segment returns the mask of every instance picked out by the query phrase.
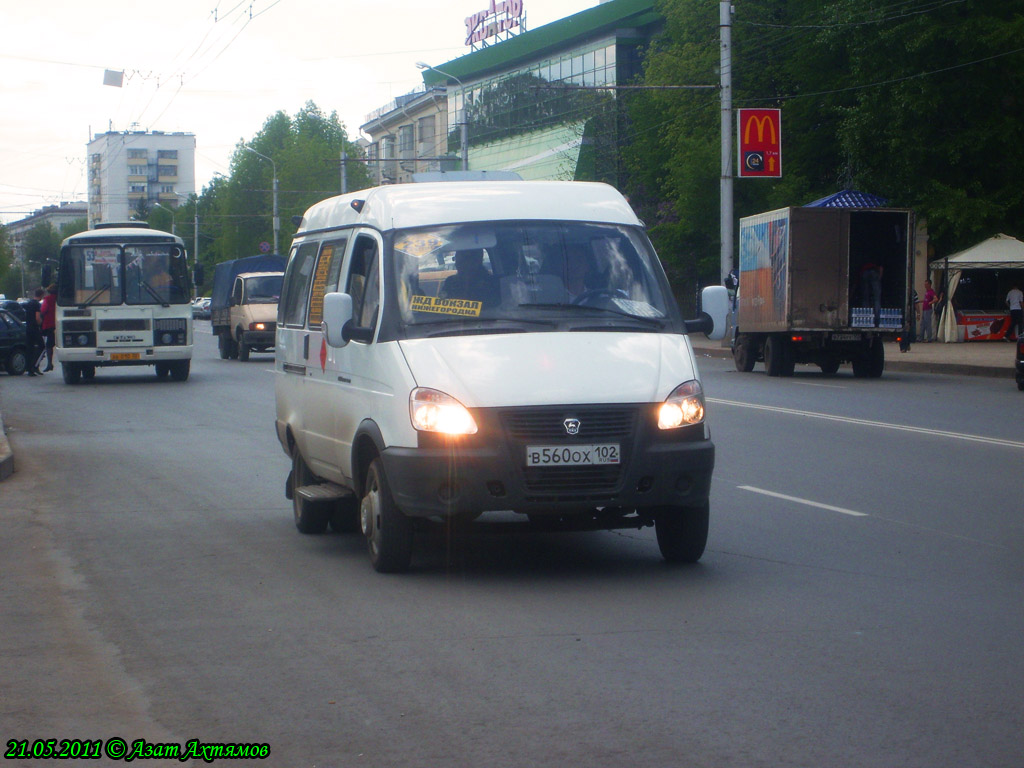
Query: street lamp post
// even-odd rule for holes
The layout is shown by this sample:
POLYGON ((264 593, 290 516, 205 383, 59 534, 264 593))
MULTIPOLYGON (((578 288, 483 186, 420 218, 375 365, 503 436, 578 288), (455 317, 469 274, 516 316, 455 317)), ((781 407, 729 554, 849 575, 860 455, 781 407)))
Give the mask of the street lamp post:
POLYGON ((463 105, 461 110, 456 113, 456 119, 460 117, 459 112, 461 112, 460 129, 460 140, 462 171, 468 170, 468 124, 466 120, 465 99, 465 86, 459 78, 421 61, 415 64, 420 69, 428 69, 450 78, 456 81, 462 90, 463 105))
POLYGON ((264 155, 247 145, 242 145, 243 148, 264 159, 271 163, 273 172, 273 252, 276 256, 279 252, 279 237, 280 221, 278 211, 278 180, 276 170, 276 165, 272 159, 264 155))
POLYGON ((159 201, 153 201, 153 205, 157 207, 161 208, 168 212, 171 216, 171 233, 172 235, 176 234, 175 229, 175 223, 174 211, 158 202, 159 201))
MULTIPOLYGON (((198 197, 196 195, 194 213, 194 236, 193 251, 194 265, 198 265, 199 247, 199 227, 198 204, 198 197)), ((175 192, 176 195, 180 198, 191 199, 191 196, 175 192)))

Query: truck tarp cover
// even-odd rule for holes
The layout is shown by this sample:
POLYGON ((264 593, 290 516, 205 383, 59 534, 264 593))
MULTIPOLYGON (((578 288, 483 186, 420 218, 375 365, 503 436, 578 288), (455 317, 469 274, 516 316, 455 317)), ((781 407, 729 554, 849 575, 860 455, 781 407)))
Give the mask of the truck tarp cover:
POLYGON ((229 304, 232 286, 237 275, 250 272, 283 272, 285 267, 285 259, 280 256, 267 256, 257 255, 220 263, 215 266, 213 285, 211 296, 211 310, 226 308, 229 304))

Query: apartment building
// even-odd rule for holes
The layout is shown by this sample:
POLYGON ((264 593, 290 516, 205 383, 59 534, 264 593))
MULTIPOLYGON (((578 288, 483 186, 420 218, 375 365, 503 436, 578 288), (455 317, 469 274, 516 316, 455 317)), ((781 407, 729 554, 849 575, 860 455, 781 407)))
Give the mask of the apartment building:
POLYGON ((195 135, 191 133, 151 131, 108 132, 95 135, 88 145, 88 202, 90 227, 103 222, 124 221, 147 212, 156 204, 169 208, 175 208, 182 199, 195 193, 195 135))

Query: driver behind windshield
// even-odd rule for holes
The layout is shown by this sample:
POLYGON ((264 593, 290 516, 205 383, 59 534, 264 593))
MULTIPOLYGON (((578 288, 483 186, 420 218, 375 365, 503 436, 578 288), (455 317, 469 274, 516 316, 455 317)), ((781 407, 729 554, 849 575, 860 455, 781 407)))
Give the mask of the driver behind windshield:
POLYGON ((456 274, 452 275, 445 279, 438 294, 439 298, 479 301, 486 306, 493 306, 499 303, 500 297, 497 281, 483 264, 483 249, 458 250, 455 255, 456 274))

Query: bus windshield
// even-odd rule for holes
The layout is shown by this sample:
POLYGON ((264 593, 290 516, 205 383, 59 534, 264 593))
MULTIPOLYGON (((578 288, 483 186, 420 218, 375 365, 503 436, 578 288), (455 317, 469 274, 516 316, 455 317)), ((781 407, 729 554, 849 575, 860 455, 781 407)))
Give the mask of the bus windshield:
POLYGON ((467 324, 521 322, 576 327, 596 320, 648 327, 665 327, 672 318, 653 248, 639 230, 631 227, 579 222, 485 222, 396 232, 393 243, 401 318, 407 333, 417 335, 416 328, 430 326, 430 333, 458 332, 455 327, 467 324))
POLYGON ((93 306, 172 304, 184 304, 189 302, 189 278, 184 251, 176 243, 160 244, 113 244, 77 245, 66 248, 61 259, 58 301, 59 305, 93 306))

